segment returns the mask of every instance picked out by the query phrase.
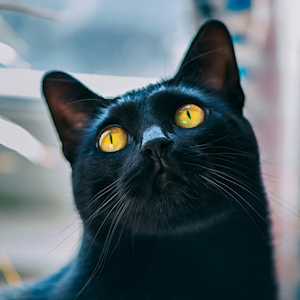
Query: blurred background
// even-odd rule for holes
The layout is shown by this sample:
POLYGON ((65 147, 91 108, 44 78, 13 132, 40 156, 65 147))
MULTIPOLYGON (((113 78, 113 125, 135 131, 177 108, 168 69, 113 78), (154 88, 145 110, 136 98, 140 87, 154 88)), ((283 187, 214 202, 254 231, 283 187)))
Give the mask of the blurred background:
POLYGON ((300 97, 300 1, 296 0, 127 0, 92 0, 88 1, 64 0, 38 0, 0 1, 0 287, 49 274, 68 262, 79 246, 81 227, 72 202, 69 165, 62 157, 57 136, 40 93, 40 83, 44 72, 55 69, 73 73, 90 88, 104 96, 112 96, 161 78, 167 78, 174 75, 185 52, 201 24, 208 18, 221 19, 230 29, 235 46, 242 84, 247 96, 245 114, 252 124, 257 135, 261 151, 263 174, 271 206, 277 267, 281 286, 281 299, 300 299, 299 250, 300 156, 299 133, 300 97))

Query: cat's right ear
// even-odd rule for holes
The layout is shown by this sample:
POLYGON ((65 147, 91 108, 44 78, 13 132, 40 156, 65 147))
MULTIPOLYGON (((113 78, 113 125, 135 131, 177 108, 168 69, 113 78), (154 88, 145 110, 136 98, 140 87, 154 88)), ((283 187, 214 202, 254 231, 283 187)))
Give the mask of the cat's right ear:
POLYGON ((96 115, 99 109, 105 106, 107 102, 105 99, 95 94, 78 81, 69 75, 62 72, 52 72, 45 75, 43 82, 43 92, 62 144, 63 152, 66 158, 72 163, 78 142, 83 131, 86 126, 96 115))
POLYGON ((226 27, 222 22, 215 20, 209 20, 202 26, 193 41, 182 63, 178 72, 171 82, 179 83, 183 83, 195 85, 223 95, 223 99, 229 103, 234 108, 241 112, 244 104, 244 95, 240 83, 239 72, 236 60, 232 41, 229 33, 226 27))

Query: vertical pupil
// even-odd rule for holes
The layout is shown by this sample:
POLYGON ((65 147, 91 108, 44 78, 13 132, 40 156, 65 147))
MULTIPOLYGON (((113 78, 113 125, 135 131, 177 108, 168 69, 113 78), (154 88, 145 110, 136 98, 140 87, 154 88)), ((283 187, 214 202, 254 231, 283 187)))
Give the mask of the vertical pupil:
POLYGON ((113 139, 111 133, 110 135, 110 141, 112 145, 113 143, 113 139))
POLYGON ((186 112, 189 119, 191 119, 191 116, 189 111, 187 110, 186 112))

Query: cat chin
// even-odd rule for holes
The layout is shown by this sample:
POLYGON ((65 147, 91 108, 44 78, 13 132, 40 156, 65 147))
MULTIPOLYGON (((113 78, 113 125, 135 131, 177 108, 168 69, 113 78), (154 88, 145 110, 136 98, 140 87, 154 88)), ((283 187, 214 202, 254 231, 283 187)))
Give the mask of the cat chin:
POLYGON ((157 222, 153 222, 149 223, 146 221, 142 223, 137 227, 128 228, 130 233, 132 231, 132 236, 137 237, 149 237, 153 238, 158 237, 174 237, 184 235, 189 235, 200 234, 201 232, 209 230, 215 226, 230 219, 231 212, 230 211, 226 212, 221 212, 212 216, 205 216, 201 218, 188 218, 180 220, 171 220, 167 223, 157 222))
MULTIPOLYGON (((172 202, 172 199, 166 197, 164 200, 153 198, 149 200, 156 206, 158 201, 166 203, 165 207, 161 206, 161 208, 150 211, 141 211, 137 213, 135 219, 130 221, 127 219, 126 223, 127 229, 135 235, 148 236, 174 236, 184 234, 198 233, 209 229, 217 224, 229 219, 233 212, 229 209, 216 208, 212 205, 206 208, 202 207, 201 209, 192 206, 193 203, 185 203, 185 205, 176 206, 174 202, 168 206, 167 201, 172 202)), ((165 196, 169 193, 166 191, 165 196)), ((131 215, 132 211, 128 213, 131 215)), ((124 220, 126 219, 125 215, 124 220)))
POLYGON ((133 220, 129 220, 128 216, 125 215, 120 222, 113 235, 110 230, 110 223, 103 226, 99 232, 99 225, 95 224, 86 229, 86 231, 95 244, 99 243, 101 245, 106 238, 110 237, 114 240, 112 244, 117 244, 121 240, 133 240, 131 241, 147 238, 154 239, 158 239, 167 237, 174 238, 182 236, 197 235, 201 234, 203 232, 208 231, 215 226, 230 221, 233 212, 229 211, 212 214, 204 214, 200 219, 197 215, 178 218, 171 218, 168 220, 160 217, 157 219, 155 215, 141 216, 143 215, 138 216, 133 220))

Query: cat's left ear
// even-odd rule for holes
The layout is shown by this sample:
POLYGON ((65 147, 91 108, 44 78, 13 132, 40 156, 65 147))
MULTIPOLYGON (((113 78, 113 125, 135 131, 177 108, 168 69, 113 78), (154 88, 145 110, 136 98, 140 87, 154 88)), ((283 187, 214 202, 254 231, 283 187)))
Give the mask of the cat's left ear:
POLYGON ((63 152, 66 158, 72 163, 80 137, 89 121, 96 117, 96 115, 100 108, 104 106, 108 101, 95 94, 74 78, 69 75, 62 72, 53 72, 46 75, 43 80, 43 92, 62 144, 63 152))
POLYGON ((244 94, 241 88, 240 83, 239 73, 234 52, 232 41, 229 33, 226 27, 222 22, 215 20, 210 20, 203 25, 194 39, 185 57, 177 74, 171 82, 183 82, 197 85, 204 88, 221 93, 232 106, 240 111, 242 110, 244 103, 244 94))

